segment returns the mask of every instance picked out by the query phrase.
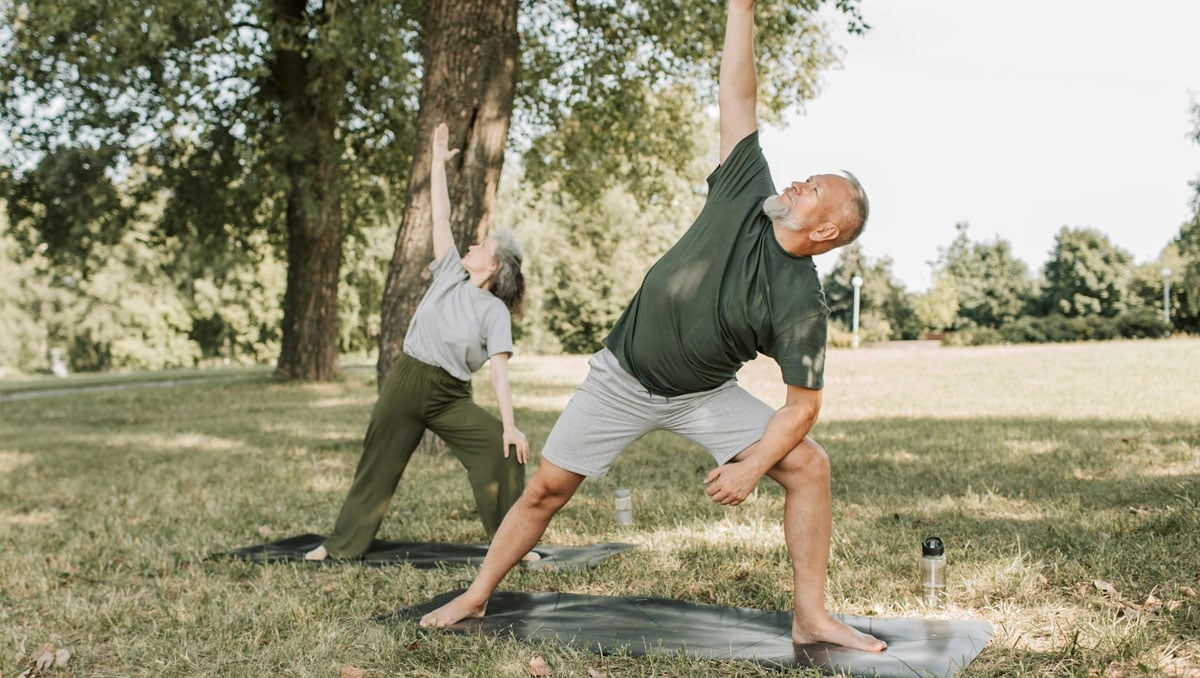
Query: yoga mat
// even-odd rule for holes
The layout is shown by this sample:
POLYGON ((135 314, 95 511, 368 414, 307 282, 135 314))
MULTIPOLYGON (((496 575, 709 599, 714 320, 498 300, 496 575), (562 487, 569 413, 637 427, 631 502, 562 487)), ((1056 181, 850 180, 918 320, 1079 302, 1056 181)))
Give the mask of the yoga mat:
MULTIPOLYGON (((779 667, 816 667, 827 673, 847 673, 858 676, 907 677, 952 676, 966 667, 984 648, 993 634, 989 622, 906 618, 892 619, 834 614, 840 621, 888 642, 888 649, 881 653, 862 652, 825 644, 796 646, 790 639, 792 612, 722 607, 659 598, 594 596, 563 593, 498 592, 491 597, 485 618, 463 621, 447 629, 460 632, 512 636, 520 640, 552 640, 571 647, 607 654, 624 653, 631 656, 680 653, 695 658, 746 661, 779 667)), ((461 592, 445 593, 423 604, 376 618, 386 622, 417 619, 461 592)))
MULTIPOLYGON (((276 541, 213 554, 214 557, 230 557, 265 563, 290 562, 302 562, 320 565, 354 563, 378 566, 408 564, 418 568, 462 565, 477 566, 482 562, 489 546, 478 544, 458 544, 375 540, 366 554, 360 559, 344 559, 328 558, 323 561, 305 561, 304 555, 324 542, 325 536, 314 534, 304 534, 276 541)), ((566 546, 539 545, 533 550, 542 556, 540 560, 521 563, 524 568, 540 571, 593 567, 601 561, 620 552, 633 548, 633 544, 615 543, 602 543, 578 547, 566 546)))

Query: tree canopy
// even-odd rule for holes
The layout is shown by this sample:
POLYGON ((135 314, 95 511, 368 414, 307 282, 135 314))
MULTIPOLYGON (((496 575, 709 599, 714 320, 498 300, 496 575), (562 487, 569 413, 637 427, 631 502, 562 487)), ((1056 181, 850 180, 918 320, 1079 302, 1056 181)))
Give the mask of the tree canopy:
MULTIPOLYGON (((421 185, 408 182, 423 139, 419 111, 441 115, 422 83, 436 54, 467 55, 481 46, 459 29, 437 32, 478 8, 513 7, 519 47, 512 82, 514 133, 486 143, 523 152, 528 180, 561 189, 580 201, 597 200, 605 188, 622 182, 641 200, 654 199, 668 170, 682 170, 695 155, 697 129, 689 120, 697 102, 715 102, 715 74, 725 9, 723 2, 678 3, 664 0, 615 5, 607 0, 452 2, 445 0, 256 0, 198 3, 169 0, 98 3, 86 0, 16 1, 0 4, 0 127, 14 139, 6 154, 14 173, 9 207, 14 229, 47 244, 47 257, 84 267, 93 246, 118 243, 136 220, 134 205, 161 198, 164 206, 150 238, 174 237, 202 243, 214 254, 257 245, 261 233, 288 261, 280 368, 285 375, 324 378, 336 372, 338 281, 345 241, 401 212, 421 185)), ((758 19, 762 115, 768 120, 814 95, 821 71, 836 62, 827 27, 813 19, 820 0, 801 3, 762 3, 758 19)), ((492 151, 489 167, 459 194, 476 195, 494 191, 502 155, 492 151)), ((836 0, 853 33, 865 28, 855 0, 836 0)), ((462 223, 486 228, 492 207, 485 199, 462 223)), ((397 247, 408 269, 423 255, 397 247)), ((384 307, 382 324, 407 324, 384 307)))

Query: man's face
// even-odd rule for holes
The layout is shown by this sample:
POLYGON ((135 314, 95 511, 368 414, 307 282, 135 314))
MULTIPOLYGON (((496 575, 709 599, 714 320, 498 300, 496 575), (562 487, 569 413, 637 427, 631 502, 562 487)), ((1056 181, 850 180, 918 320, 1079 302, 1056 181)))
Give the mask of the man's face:
POLYGON ((774 221, 784 216, 795 225, 798 231, 827 222, 836 220, 842 209, 853 198, 851 184, 845 178, 835 175, 823 174, 812 176, 803 181, 794 181, 782 190, 780 194, 768 199, 763 208, 774 221))

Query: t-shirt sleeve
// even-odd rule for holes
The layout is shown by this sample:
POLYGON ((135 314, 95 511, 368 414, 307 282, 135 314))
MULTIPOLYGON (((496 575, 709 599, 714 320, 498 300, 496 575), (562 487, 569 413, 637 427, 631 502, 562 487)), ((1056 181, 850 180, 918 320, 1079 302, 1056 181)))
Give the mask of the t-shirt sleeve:
POLYGON ((827 318, 824 312, 807 315, 781 329, 777 327, 773 345, 766 352, 774 357, 781 369, 783 380, 786 384, 813 389, 822 389, 827 335, 827 318))
POLYGON ((433 274, 433 278, 427 291, 426 296, 438 297, 447 290, 467 279, 469 275, 461 262, 461 257, 456 247, 452 244, 447 252, 439 259, 430 264, 430 269, 433 274))
POLYGON ((759 142, 758 132, 756 130, 739 141, 724 162, 710 174, 707 180, 709 189, 709 200, 716 198, 720 199, 747 193, 767 195, 774 193, 774 188, 767 163, 759 142))
POLYGON ((446 253, 439 259, 437 259, 430 264, 429 268, 433 272, 435 280, 444 275, 449 274, 457 276, 466 272, 461 263, 461 256, 455 245, 452 243, 446 253))
POLYGON ((511 323, 511 315, 501 302, 490 306, 483 319, 483 330, 485 346, 485 352, 488 357, 501 353, 513 353, 513 347, 511 323))

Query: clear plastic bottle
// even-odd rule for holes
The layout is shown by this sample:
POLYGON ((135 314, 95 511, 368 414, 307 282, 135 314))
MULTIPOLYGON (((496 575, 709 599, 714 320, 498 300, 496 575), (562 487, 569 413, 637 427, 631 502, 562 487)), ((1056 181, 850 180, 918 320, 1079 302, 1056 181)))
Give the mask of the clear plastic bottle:
POLYGON ((615 499, 616 517, 616 521, 619 526, 629 526, 633 524, 631 490, 623 488, 621 489, 616 489, 614 493, 615 499))
POLYGON ((938 537, 932 536, 925 539, 922 543, 922 551, 920 565, 921 578, 924 600, 928 607, 939 607, 946 601, 946 560, 944 542, 938 537))

